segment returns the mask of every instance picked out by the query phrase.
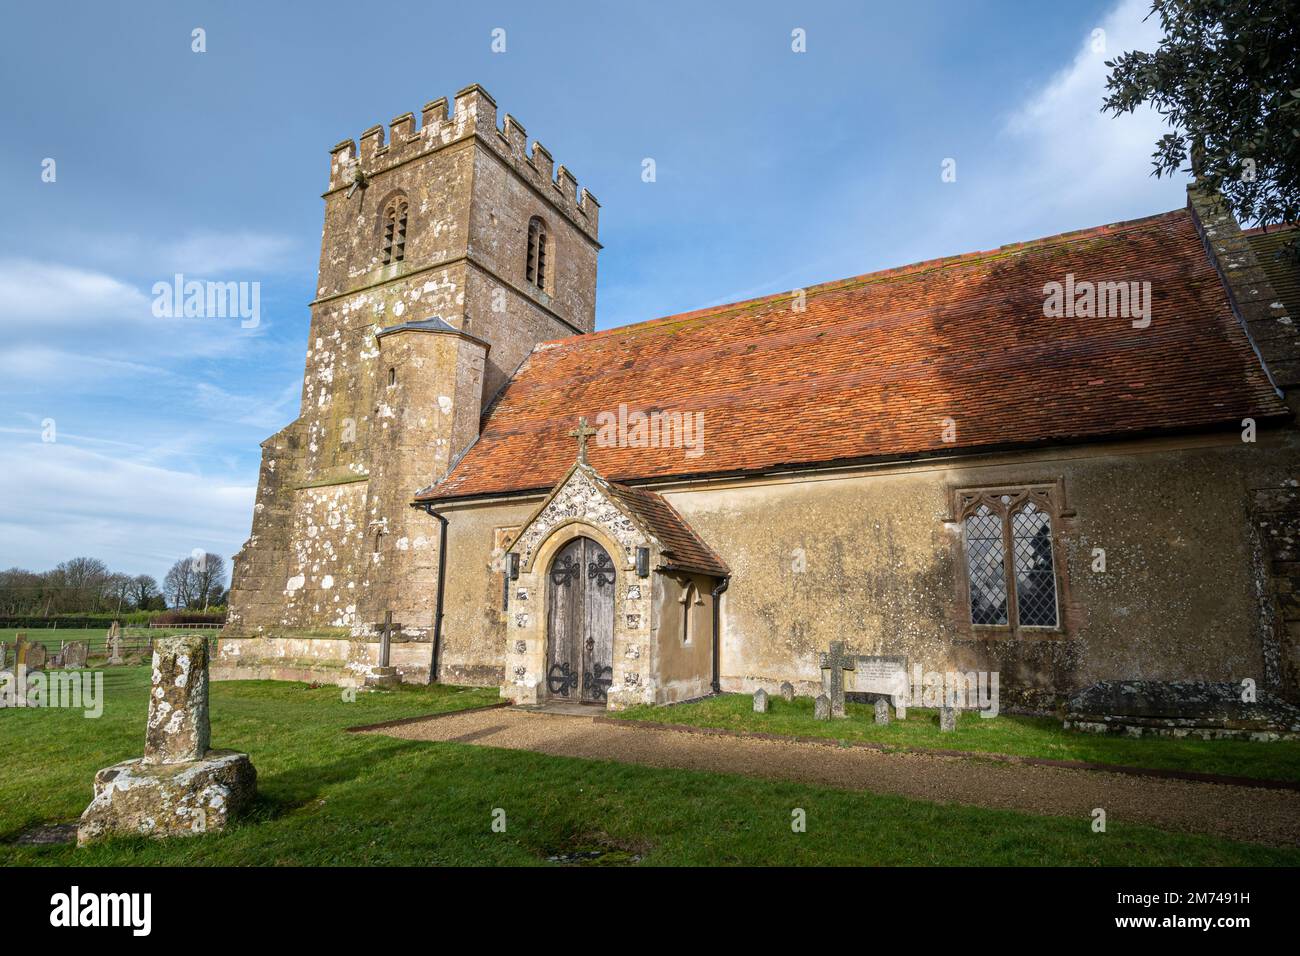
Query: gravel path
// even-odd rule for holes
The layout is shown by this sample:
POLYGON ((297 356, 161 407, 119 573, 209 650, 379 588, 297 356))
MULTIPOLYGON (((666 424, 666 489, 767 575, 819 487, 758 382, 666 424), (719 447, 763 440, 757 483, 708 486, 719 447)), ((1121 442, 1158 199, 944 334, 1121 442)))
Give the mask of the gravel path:
POLYGON ((1000 808, 1090 820, 1094 808, 1105 808, 1108 823, 1133 822, 1169 829, 1213 834, 1237 840, 1285 846, 1300 845, 1300 793, 1194 782, 916 754, 884 753, 863 749, 696 734, 595 722, 588 717, 495 709, 467 712, 370 731, 406 739, 464 743, 556 755, 785 780, 941 802, 1000 808))

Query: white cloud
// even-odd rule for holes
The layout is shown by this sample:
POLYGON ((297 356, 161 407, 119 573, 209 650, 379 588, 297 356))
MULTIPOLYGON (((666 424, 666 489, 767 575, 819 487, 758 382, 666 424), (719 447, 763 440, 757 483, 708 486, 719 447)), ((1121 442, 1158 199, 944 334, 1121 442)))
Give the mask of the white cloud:
POLYGON ((302 268, 305 263, 298 254, 298 243, 289 237, 248 230, 229 232, 201 230, 177 236, 141 236, 137 234, 116 234, 109 236, 84 232, 72 246, 84 251, 104 269, 150 279, 169 279, 178 271, 190 277, 238 280, 246 278, 245 274, 260 275, 302 268))
POLYGON ((1009 159, 996 185, 1013 220, 1027 217, 1060 219, 1086 226, 1163 211, 1183 204, 1185 184, 1181 179, 1154 181, 1150 160, 1156 141, 1170 129, 1155 111, 1144 107, 1127 116, 1101 112, 1109 70, 1104 63, 1131 49, 1154 51, 1162 35, 1157 17, 1146 18, 1150 8, 1149 0, 1122 0, 1097 25, 1104 33, 1104 49, 1094 50, 1092 33, 1083 37, 1071 61, 1005 119, 999 145, 1009 159))
POLYGON ((161 575, 172 562, 197 547, 230 557, 241 545, 250 525, 255 488, 235 481, 152 466, 95 452, 62 440, 54 443, 29 442, 0 444, 0 567, 16 564, 42 570, 79 553, 100 557, 116 569, 161 575))
POLYGON ((0 368, 8 384, 16 381, 49 382, 54 375, 79 387, 117 374, 154 374, 180 359, 233 356, 266 330, 265 320, 256 328, 244 329, 240 318, 158 318, 153 313, 153 295, 111 274, 62 264, 7 257, 0 262, 0 329, 6 348, 0 355, 0 368))

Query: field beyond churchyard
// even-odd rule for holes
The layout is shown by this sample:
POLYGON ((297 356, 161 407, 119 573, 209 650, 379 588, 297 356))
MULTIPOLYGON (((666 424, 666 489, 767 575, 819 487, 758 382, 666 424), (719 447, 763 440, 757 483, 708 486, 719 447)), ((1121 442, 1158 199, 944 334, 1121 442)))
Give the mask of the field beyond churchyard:
POLYGON ((1300 865, 1300 850, 1258 846, 1113 822, 1106 833, 1092 833, 1090 821, 952 805, 706 772, 671 770, 453 743, 435 743, 345 732, 346 727, 496 703, 495 689, 406 688, 345 701, 338 688, 275 682, 224 682, 212 684, 213 746, 248 751, 259 772, 259 799, 252 813, 227 832, 164 842, 129 838, 82 849, 67 845, 23 845, 19 838, 39 827, 74 822, 89 801, 95 770, 141 753, 150 673, 143 666, 105 671, 105 710, 97 721, 67 709, 0 710, 0 751, 6 755, 6 772, 0 780, 0 865, 154 865, 159 864, 300 865, 524 865, 560 862, 680 864, 870 865, 875 864, 1300 865), (792 808, 806 810, 807 832, 791 832, 792 808), (493 832, 495 810, 505 811, 506 832, 493 832))

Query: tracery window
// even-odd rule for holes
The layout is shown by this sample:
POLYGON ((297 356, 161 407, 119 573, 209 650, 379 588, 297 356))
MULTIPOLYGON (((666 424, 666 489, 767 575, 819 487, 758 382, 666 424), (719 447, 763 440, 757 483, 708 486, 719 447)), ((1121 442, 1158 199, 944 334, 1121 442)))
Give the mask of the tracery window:
POLYGON ((1053 505, 1051 491, 1043 487, 962 492, 959 496, 970 623, 976 627, 1016 629, 1029 628, 1054 630, 1060 628, 1060 604, 1053 532, 1053 505))

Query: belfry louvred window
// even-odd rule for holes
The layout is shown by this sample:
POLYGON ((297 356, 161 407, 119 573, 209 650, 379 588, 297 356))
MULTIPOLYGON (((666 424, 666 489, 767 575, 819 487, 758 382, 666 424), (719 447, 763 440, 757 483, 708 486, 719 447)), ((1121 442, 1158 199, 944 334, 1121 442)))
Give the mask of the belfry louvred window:
POLYGON ((976 627, 1058 629, 1060 625, 1059 594, 1055 558, 1052 499, 1048 489, 1024 488, 959 493, 970 623, 976 627))
POLYGON ((404 260, 408 211, 406 202, 399 198, 391 201, 385 208, 383 219, 383 245, 382 264, 387 265, 404 260))
POLYGON ((526 272, 527 281, 540 290, 544 290, 546 285, 549 251, 548 235, 544 221, 539 217, 534 217, 529 221, 526 272))

